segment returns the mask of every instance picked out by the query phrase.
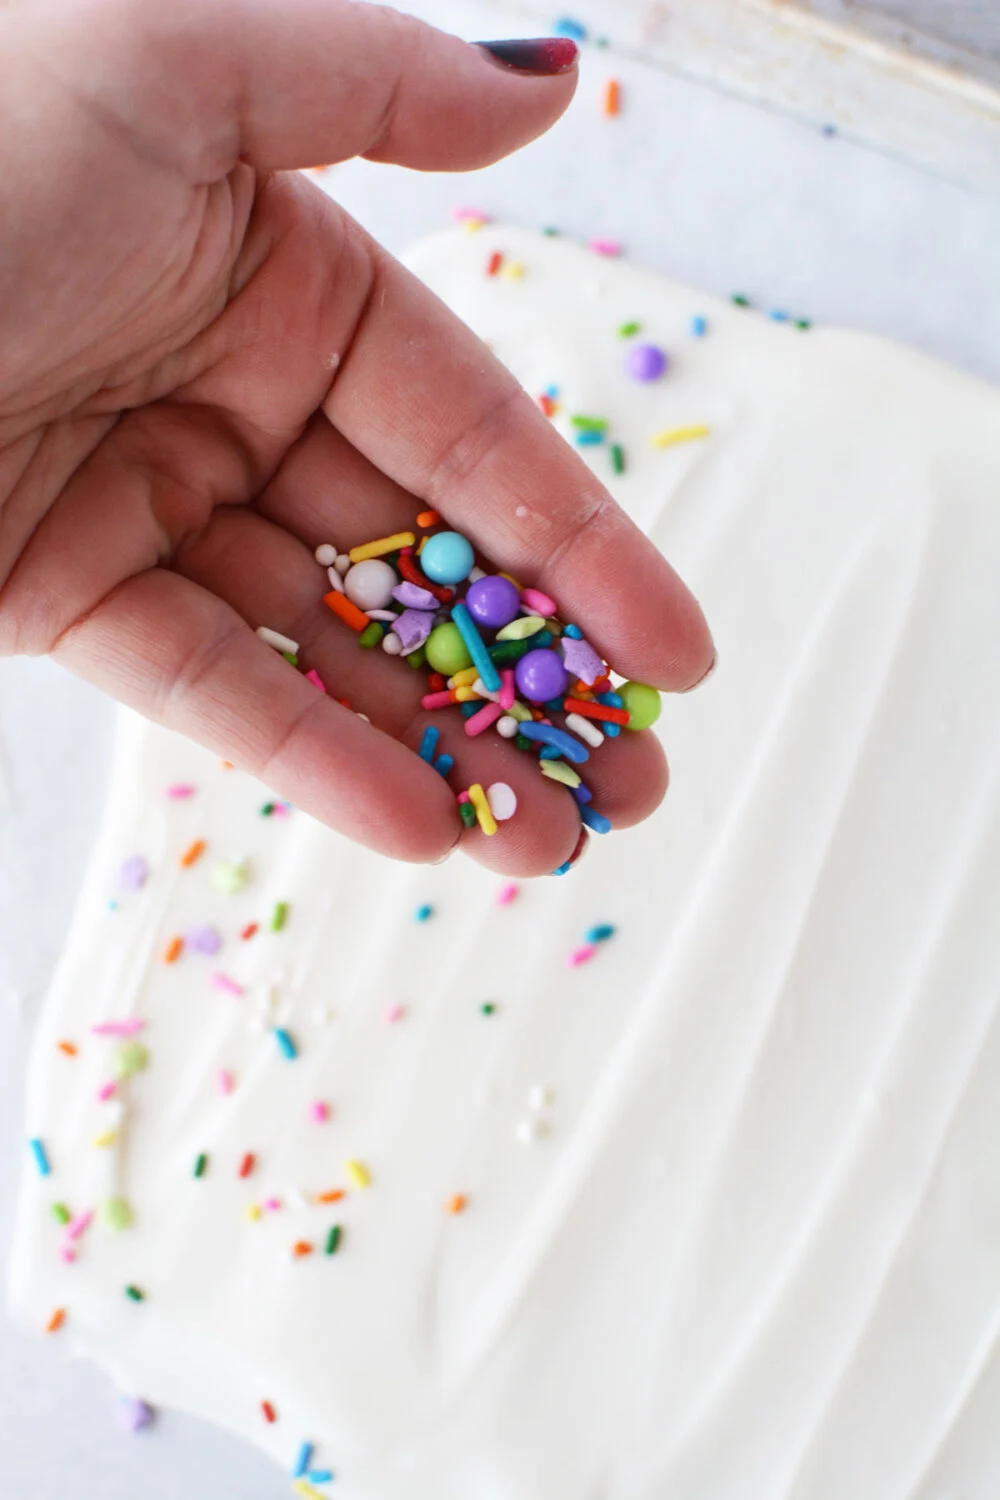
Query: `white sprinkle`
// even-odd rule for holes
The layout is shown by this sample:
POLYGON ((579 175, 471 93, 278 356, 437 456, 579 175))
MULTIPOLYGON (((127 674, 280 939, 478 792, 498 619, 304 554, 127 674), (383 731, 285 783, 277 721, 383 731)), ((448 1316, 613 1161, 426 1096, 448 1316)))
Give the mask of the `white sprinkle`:
POLYGON ((538 1118, 521 1120, 516 1131, 517 1138, 522 1144, 529 1145, 536 1143, 545 1133, 546 1128, 544 1122, 538 1118))
POLYGON ((482 698, 494 702, 500 702, 500 692, 492 692, 487 689, 481 679, 477 678, 473 685, 474 692, 482 698))
POLYGON ((299 650, 299 643, 284 635, 265 626, 257 627, 256 635, 264 642, 279 651, 297 655, 299 650))
POLYGON ((288 1189, 287 1195, 289 1203, 295 1208, 303 1209, 309 1206, 309 1199, 303 1190, 300 1187, 294 1186, 288 1189))
POLYGON ((318 563, 325 567, 332 565, 336 560, 338 554, 336 549, 331 543, 322 543, 316 549, 314 555, 318 563))
POLYGON ((601 729, 592 721, 575 713, 567 714, 565 722, 566 728, 575 733, 589 745, 596 748, 604 742, 605 736, 601 729))
POLYGON ((344 593, 344 585, 340 574, 334 565, 327 569, 328 579, 331 585, 332 589, 342 594, 344 593))
POLYGON ((321 1005, 314 1008, 311 1013, 311 1018, 315 1025, 326 1025, 332 1022, 336 1014, 334 1008, 329 1005, 321 1005))
POLYGON ((535 1113, 539 1113, 552 1104, 552 1092, 543 1085, 534 1085, 529 1092, 529 1108, 535 1113))

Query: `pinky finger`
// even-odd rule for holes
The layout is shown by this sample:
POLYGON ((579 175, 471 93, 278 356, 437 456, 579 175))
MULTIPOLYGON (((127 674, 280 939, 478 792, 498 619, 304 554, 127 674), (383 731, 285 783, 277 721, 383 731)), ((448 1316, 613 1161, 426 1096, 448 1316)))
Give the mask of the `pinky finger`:
POLYGON ((157 569, 131 577, 60 637, 51 654, 67 668, 157 722, 188 735, 264 781, 280 795, 348 837, 389 856, 415 863, 440 859, 457 843, 460 833, 453 799, 440 776, 408 749, 316 689, 257 636, 237 612, 214 595, 174 573, 157 569))

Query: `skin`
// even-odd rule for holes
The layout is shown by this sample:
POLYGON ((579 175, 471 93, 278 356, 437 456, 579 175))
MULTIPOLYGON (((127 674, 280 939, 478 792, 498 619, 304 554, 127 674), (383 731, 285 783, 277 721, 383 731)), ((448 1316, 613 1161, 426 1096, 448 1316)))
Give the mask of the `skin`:
MULTIPOLYGON (((369 651, 322 604, 325 580, 311 553, 322 540, 343 548, 411 525, 416 511, 432 506, 496 565, 549 592, 621 674, 676 692, 693 687, 711 668, 715 651, 698 603, 487 349, 297 168, 361 155, 422 170, 468 170, 496 160, 545 131, 570 104, 577 76, 532 77, 505 70, 466 43, 382 7, 326 0, 17 0, 0 9, 0 222, 0 653, 45 653, 146 715, 201 741, 331 826, 398 859, 435 861, 457 844, 498 872, 544 874, 570 855, 580 830, 573 802, 495 734, 470 741, 438 715, 445 746, 457 755, 454 787, 505 779, 518 791, 519 813, 493 838, 460 833, 452 790, 413 753, 427 718, 420 708, 423 674, 369 651), (262 623, 300 640, 303 660, 371 723, 319 693, 252 633, 262 623)), ((666 762, 653 736, 623 734, 587 765, 596 804, 620 827, 649 815, 666 789, 666 762)))

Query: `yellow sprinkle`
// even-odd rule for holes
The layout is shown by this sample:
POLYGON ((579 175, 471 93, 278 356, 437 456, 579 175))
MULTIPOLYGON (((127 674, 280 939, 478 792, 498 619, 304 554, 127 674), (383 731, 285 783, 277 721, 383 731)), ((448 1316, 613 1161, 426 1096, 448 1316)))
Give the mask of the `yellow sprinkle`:
POLYGON ((481 218, 470 217, 463 219, 462 223, 465 230, 470 233, 474 233, 480 231, 484 226, 487 221, 481 218))
POLYGON ((462 686, 454 689, 456 702, 463 702, 478 701, 479 697, 472 686, 462 686))
POLYGON ((693 424, 686 426, 661 430, 654 434, 651 440, 652 446, 658 449, 662 449, 689 441, 700 439, 707 437, 711 430, 708 424, 693 424))
POLYGON ((512 575, 507 572, 501 571, 498 575, 513 583, 520 592, 523 587, 520 581, 512 575))
POLYGON ((98 1135, 94 1138, 93 1145, 97 1148, 107 1148, 113 1145, 118 1137, 114 1130, 107 1130, 98 1135))
POLYGON ((542 774, 569 787, 575 787, 581 785, 581 779, 577 772, 569 765, 560 761, 547 760, 538 762, 542 774))
POLYGON ((415 535, 411 532, 405 532, 374 540, 366 544, 350 549, 348 555, 352 564, 369 559, 379 557, 407 546, 413 546, 415 542, 415 535))
POLYGON ((448 679, 447 685, 449 689, 473 685, 479 676, 478 668, 474 666, 460 671, 448 679))
POLYGON ((515 261, 510 261, 505 264, 501 271, 501 275, 504 279, 515 280, 523 279, 525 273, 525 269, 522 263, 515 261))
POLYGON ((245 1208, 244 1213, 245 1218, 251 1222, 259 1222, 263 1217, 263 1210, 258 1204, 250 1204, 245 1208))
POLYGON ((294 1482, 293 1487, 294 1491, 308 1500, 329 1500, 319 1490, 304 1480, 301 1479, 294 1482))
POLYGON ((481 829, 485 835, 491 836, 497 833, 497 825, 490 809, 486 795, 481 785, 475 784, 468 789, 469 799, 475 809, 478 822, 481 829))
POLYGON ((371 1176, 364 1164, 356 1159, 349 1159, 345 1165, 346 1172, 355 1186, 361 1189, 367 1188, 371 1183, 371 1176))
POLYGON ((497 641, 521 640, 542 630, 545 626, 545 619, 539 616, 530 615, 520 617, 514 620, 497 632, 496 637, 497 641))
POLYGON ((509 716, 514 718, 519 722, 526 722, 532 719, 532 715, 526 706, 516 700, 506 712, 509 716))

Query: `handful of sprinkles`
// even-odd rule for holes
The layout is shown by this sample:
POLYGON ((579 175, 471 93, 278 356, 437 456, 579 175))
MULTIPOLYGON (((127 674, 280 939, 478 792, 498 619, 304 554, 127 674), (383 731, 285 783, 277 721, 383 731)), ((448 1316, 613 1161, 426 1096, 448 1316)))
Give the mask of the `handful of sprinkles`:
MULTIPOLYGON (((416 517, 417 530, 378 538, 340 553, 331 542, 316 547, 315 560, 326 569, 330 587, 323 601, 356 634, 361 649, 379 649, 429 673, 423 708, 432 712, 456 709, 469 739, 493 731, 536 760, 541 774, 565 786, 575 800, 583 827, 574 854, 553 873, 566 874, 582 849, 587 830, 609 833, 611 822, 592 806, 592 795, 581 772, 593 752, 624 729, 639 731, 655 723, 661 708, 659 691, 645 684, 625 681, 615 688, 609 667, 576 624, 561 622, 555 600, 504 572, 488 572, 477 565, 472 542, 456 531, 439 530, 439 513, 427 510, 416 517)), ((458 814, 467 829, 478 825, 488 837, 517 810, 516 794, 503 782, 484 788, 477 783, 457 793, 458 814)), ((447 779, 455 765, 454 755, 439 751, 440 730, 431 724, 424 731, 418 754, 447 779)), ((263 626, 256 632, 297 665, 297 643, 263 626)), ((313 670, 306 677, 325 692, 326 686, 313 670)))

